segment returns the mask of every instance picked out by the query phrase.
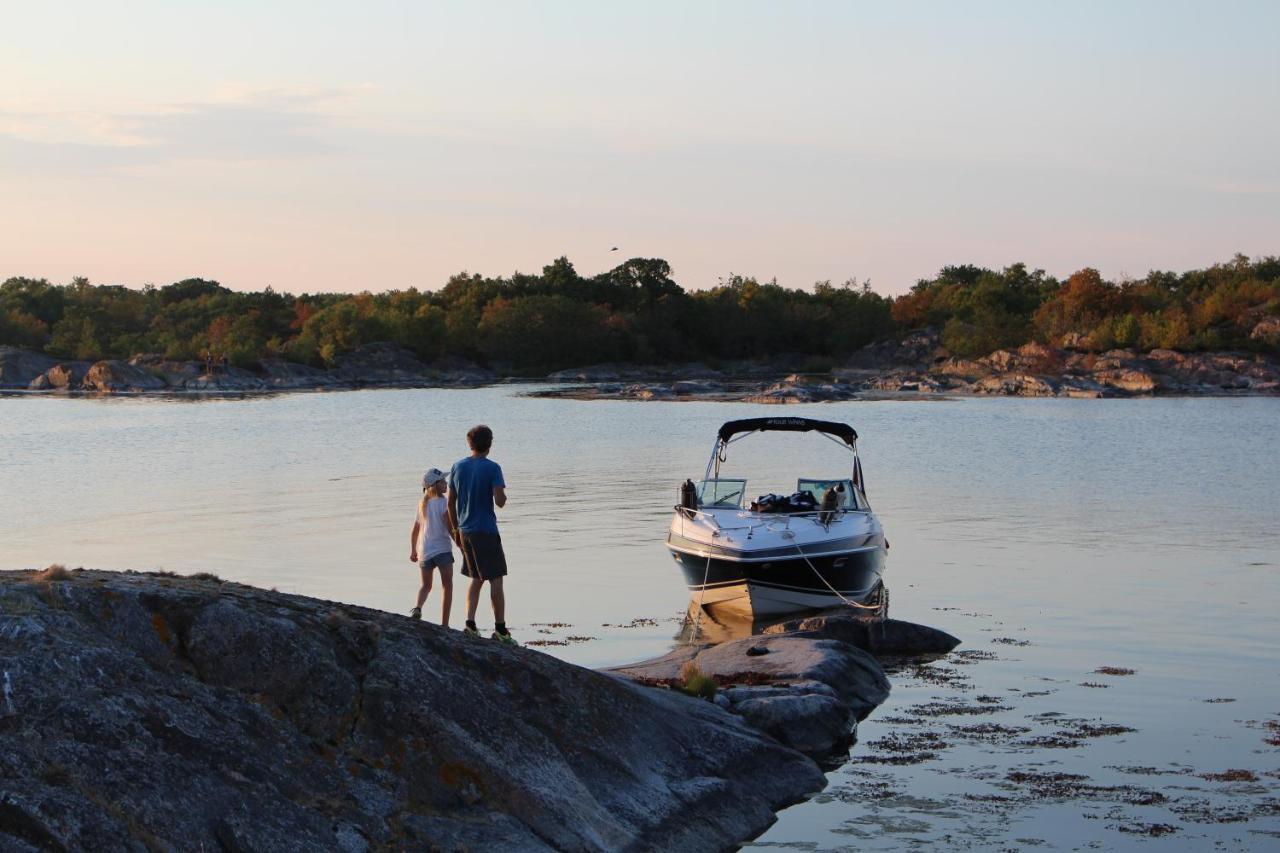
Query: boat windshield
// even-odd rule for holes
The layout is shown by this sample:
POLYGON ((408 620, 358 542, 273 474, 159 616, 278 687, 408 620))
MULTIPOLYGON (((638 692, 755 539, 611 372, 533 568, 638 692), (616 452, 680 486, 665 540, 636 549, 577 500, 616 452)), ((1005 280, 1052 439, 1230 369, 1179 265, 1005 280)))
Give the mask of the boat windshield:
POLYGON ((838 486, 843 486, 843 500, 840 506, 846 509, 854 510, 867 508, 860 502, 864 500, 853 486, 852 481, 848 479, 834 479, 830 480, 802 478, 798 480, 797 491, 810 493, 820 506, 822 500, 828 489, 838 486))
POLYGON ((741 508, 747 480, 743 479, 711 479, 702 481, 699 486, 699 505, 705 507, 741 508))

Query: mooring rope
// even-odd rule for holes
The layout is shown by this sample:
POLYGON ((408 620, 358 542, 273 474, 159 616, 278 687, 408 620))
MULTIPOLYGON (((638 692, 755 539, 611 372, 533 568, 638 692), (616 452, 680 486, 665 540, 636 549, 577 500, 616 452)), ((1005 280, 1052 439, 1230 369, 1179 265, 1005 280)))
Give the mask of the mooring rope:
POLYGON ((708 554, 706 566, 704 573, 704 578, 702 586, 700 590, 697 612, 695 616, 694 628, 693 633, 691 638, 691 642, 696 642, 700 628, 700 619, 703 612, 703 601, 709 575, 709 570, 712 558, 708 554))
POLYGON ((870 605, 862 604, 849 599, 833 587, 826 579, 807 556, 800 545, 794 545, 799 553, 815 574, 829 590, 847 605, 856 609, 871 610, 879 610, 882 604, 870 605))

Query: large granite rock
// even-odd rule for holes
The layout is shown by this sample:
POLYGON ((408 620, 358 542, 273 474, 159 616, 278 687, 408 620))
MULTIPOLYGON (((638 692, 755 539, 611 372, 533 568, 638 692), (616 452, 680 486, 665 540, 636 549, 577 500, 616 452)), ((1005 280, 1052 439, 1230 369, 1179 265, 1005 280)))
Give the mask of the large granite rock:
POLYGON ((49 389, 68 390, 77 389, 81 387, 92 364, 90 362, 75 361, 56 364, 43 374, 49 389))
POLYGON ((185 390, 209 393, 242 393, 262 391, 269 387, 265 381, 255 374, 240 368, 230 367, 216 370, 212 373, 204 373, 186 380, 183 386, 185 390))
POLYGON ((1093 378, 1101 384, 1134 394, 1151 394, 1156 388, 1156 382, 1153 376, 1146 370, 1139 368, 1118 367, 1111 369, 1095 370, 1093 378))
POLYGON ((614 673, 651 685, 679 686, 686 668, 691 665, 723 686, 715 701, 782 744, 822 759, 847 749, 859 721, 887 697, 891 688, 883 671, 873 657, 841 640, 793 636, 754 636, 715 645, 684 645, 659 658, 612 669, 614 673))
POLYGON ((263 383, 269 388, 281 390, 297 390, 334 387, 339 381, 329 372, 307 365, 276 359, 262 361, 263 383))
POLYGON ((926 365, 944 361, 951 354, 942 346, 940 331, 931 327, 911 333, 901 340, 893 352, 894 363, 903 364, 926 365))
POLYGON ((161 354, 138 354, 127 360, 130 365, 143 368, 164 380, 165 384, 171 388, 178 389, 183 388, 188 381, 200 375, 204 368, 200 362, 171 359, 161 354))
POLYGON ((28 389, 34 381, 57 363, 56 359, 42 354, 9 346, 0 346, 0 388, 11 389, 28 389))
POLYGON ((459 385, 478 385, 492 383, 498 381, 498 375, 490 369, 483 367, 468 359, 455 355, 447 355, 433 361, 429 368, 437 375, 440 381, 459 385))
POLYGON ((638 383, 624 386, 618 392, 621 397, 639 400, 660 400, 671 399, 676 396, 669 386, 654 384, 642 384, 638 383))
POLYGON ((408 386, 419 385, 435 377, 435 373, 408 350, 391 343, 378 342, 367 344, 341 356, 333 373, 339 380, 350 383, 390 386, 408 386))
POLYGON ((886 699, 889 692, 889 683, 882 669, 871 655, 840 640, 786 636, 764 636, 720 644, 706 649, 695 658, 696 665, 706 674, 724 679, 787 680, 815 681, 828 685, 839 697, 853 705, 859 718, 886 699))
POLYGON ((325 849, 682 850, 726 849, 758 833, 773 821, 773 810, 823 787, 824 777, 813 762, 708 702, 583 669, 547 656, 375 611, 206 580, 81 571, 41 580, 27 572, 0 572, 0 849, 239 850, 325 849))
POLYGON ((1251 339, 1273 347, 1280 347, 1280 316, 1269 316, 1258 321, 1253 327, 1250 333, 1251 339))
POLYGON ((762 630, 765 635, 783 635, 841 640, 877 657, 945 654, 958 646, 961 640, 945 632, 925 625, 894 619, 881 619, 860 615, 846 607, 842 607, 770 625, 762 630))
POLYGON ((1058 383, 1048 378, 1024 373, 1004 373, 980 379, 972 385, 972 391, 977 394, 1034 397, 1050 397, 1058 394, 1058 383))
POLYGON ((801 682, 787 687, 772 686, 740 687, 725 691, 729 709, 742 716, 753 726, 792 748, 814 755, 824 755, 848 744, 856 728, 857 718, 853 708, 835 696, 827 685, 817 682, 801 682))
POLYGON ((778 383, 759 390, 744 397, 743 401, 748 403, 768 405, 806 403, 815 402, 813 394, 808 387, 792 385, 784 383, 778 383))
POLYGON ((86 390, 115 393, 132 393, 163 390, 167 387, 166 382, 147 369, 118 360, 105 360, 94 363, 86 372, 81 386, 86 390))

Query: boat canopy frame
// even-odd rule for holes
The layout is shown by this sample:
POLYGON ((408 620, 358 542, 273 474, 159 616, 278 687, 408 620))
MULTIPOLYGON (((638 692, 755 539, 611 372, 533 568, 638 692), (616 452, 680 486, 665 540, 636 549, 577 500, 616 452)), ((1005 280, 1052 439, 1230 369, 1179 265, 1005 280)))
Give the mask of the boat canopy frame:
POLYGON ((726 460, 726 450, 728 445, 756 432, 771 431, 806 432, 815 431, 852 452, 854 456, 852 478, 854 486, 862 492, 865 500, 865 485, 857 445, 858 434, 853 427, 844 423, 797 417, 784 417, 780 416, 734 420, 724 423, 719 429, 704 476, 704 480, 719 479, 720 464, 726 460))
POLYGON ((762 431, 816 431, 839 438, 853 448, 858 438, 856 431, 848 424, 797 417, 766 417, 728 421, 720 427, 718 434, 719 441, 728 444, 736 434, 762 431))

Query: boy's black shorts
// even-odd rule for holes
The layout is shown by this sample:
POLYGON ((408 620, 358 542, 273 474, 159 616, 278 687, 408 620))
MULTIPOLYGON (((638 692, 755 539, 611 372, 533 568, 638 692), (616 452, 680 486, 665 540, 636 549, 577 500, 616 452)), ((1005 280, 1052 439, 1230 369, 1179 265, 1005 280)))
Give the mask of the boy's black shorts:
POLYGON ((461 535, 461 548, 463 555, 462 575, 472 578, 478 577, 484 580, 489 580, 507 575, 507 567, 500 537, 497 533, 463 533, 461 535))

